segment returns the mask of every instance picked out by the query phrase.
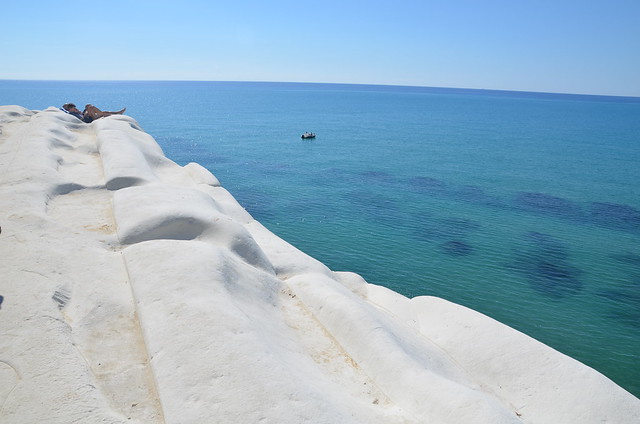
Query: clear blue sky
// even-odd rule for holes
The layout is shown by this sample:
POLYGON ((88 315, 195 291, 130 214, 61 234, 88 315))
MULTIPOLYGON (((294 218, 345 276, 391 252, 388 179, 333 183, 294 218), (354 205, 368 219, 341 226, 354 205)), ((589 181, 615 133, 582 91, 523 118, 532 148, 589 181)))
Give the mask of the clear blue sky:
POLYGON ((260 0, 103 1, 93 2, 37 0, 33 1, 2 0, 0 11, 0 79, 191 80, 332 82, 409 85, 640 96, 640 0, 312 0, 260 0))

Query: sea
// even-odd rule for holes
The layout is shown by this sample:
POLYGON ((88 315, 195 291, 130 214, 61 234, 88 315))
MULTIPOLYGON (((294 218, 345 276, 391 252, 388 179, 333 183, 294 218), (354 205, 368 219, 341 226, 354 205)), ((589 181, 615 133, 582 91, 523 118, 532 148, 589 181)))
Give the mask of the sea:
POLYGON ((126 109, 158 142, 168 157, 182 165, 195 161, 208 168, 249 212, 274 233, 334 270, 358 272, 370 283, 385 286, 406 296, 437 296, 484 313, 600 371, 635 396, 640 397, 640 98, 421 87, 335 84, 235 82, 83 81, 5 81, 0 81, 0 105, 17 104, 36 111, 74 101, 80 108, 88 102, 106 110, 126 109), (316 139, 302 140, 301 133, 314 131, 316 139))

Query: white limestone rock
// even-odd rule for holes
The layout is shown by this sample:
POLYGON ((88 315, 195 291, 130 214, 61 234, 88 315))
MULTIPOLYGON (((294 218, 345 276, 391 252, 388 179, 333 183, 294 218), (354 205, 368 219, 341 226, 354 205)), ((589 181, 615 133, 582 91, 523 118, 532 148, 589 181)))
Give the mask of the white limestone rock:
POLYGON ((199 184, 203 184, 216 187, 220 187, 220 183, 216 177, 208 170, 201 165, 193 162, 184 166, 184 168, 189 174, 195 183, 199 184))

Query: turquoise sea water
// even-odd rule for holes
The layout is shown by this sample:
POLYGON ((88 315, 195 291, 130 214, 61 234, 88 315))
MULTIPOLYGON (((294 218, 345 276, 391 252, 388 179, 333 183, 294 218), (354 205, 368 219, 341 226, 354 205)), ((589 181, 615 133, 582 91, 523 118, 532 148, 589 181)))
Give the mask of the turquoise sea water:
POLYGON ((102 108, 115 110, 124 107, 161 145, 168 157, 181 164, 196 161, 208 168, 255 217, 275 233, 333 269, 359 272, 368 282, 383 285, 408 296, 436 295, 485 313, 599 370, 635 395, 640 397, 640 99, 447 89, 323 84, 167 82, 34 82, 0 81, 0 104, 18 104, 35 110, 72 101, 80 106, 90 102, 102 108), (300 140, 301 132, 315 131, 316 140, 300 140))

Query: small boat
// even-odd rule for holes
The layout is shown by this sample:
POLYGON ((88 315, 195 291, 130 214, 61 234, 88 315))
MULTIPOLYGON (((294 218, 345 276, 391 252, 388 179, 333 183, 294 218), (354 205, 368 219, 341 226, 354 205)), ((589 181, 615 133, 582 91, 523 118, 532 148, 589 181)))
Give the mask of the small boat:
POLYGON ((300 137, 303 139, 312 139, 316 137, 316 135, 314 133, 310 132, 306 132, 300 137))

